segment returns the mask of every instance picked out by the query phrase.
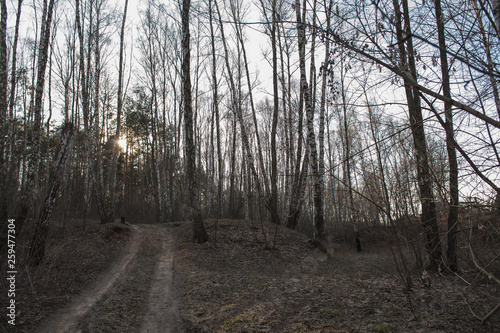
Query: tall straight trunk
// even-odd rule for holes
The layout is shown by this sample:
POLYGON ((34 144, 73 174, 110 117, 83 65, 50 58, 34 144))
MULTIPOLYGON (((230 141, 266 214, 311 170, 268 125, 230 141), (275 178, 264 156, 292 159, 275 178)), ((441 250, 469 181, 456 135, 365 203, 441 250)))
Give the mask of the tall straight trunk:
POLYGON ((354 229, 355 234, 357 231, 357 225, 354 221, 354 202, 352 181, 351 174, 351 156, 350 141, 349 128, 347 118, 347 106, 346 93, 344 83, 345 83, 343 55, 342 53, 341 60, 341 76, 340 80, 341 84, 341 90, 343 118, 344 139, 345 145, 344 144, 345 151, 344 155, 345 171, 345 179, 348 186, 348 205, 347 221, 351 224, 354 229))
POLYGON ((56 200, 58 191, 65 168, 65 163, 70 150, 70 148, 73 136, 73 125, 70 123, 66 123, 63 128, 59 144, 54 159, 52 170, 50 176, 47 190, 45 196, 44 204, 35 225, 35 229, 28 257, 28 264, 36 266, 40 264, 44 257, 49 225, 52 214, 53 207, 56 200))
MULTIPOLYGON (((310 45, 311 43, 310 52, 310 82, 309 84, 311 100, 312 109, 315 110, 316 108, 316 84, 317 80, 316 75, 316 66, 315 62, 316 56, 315 57, 316 45, 316 40, 317 34, 316 25, 317 11, 316 13, 317 0, 312 0, 312 25, 310 28, 311 31, 310 36, 310 45)), ((304 18, 302 22, 307 22, 304 18)), ((305 3, 304 6, 305 9, 305 3)))
MULTIPOLYGON (((330 180, 332 191, 332 197, 333 203, 336 222, 337 227, 343 226, 345 227, 342 221, 341 216, 339 212, 339 206, 337 200, 336 189, 335 178, 334 173, 335 175, 335 166, 334 162, 333 149, 331 145, 330 131, 327 132, 328 145, 329 159, 330 171, 329 169, 330 176, 330 180)), ((329 124, 327 122, 327 128, 329 128, 329 124)))
MULTIPOLYGON (((344 154, 343 168, 344 176, 344 184, 347 184, 347 203, 346 215, 344 220, 349 227, 352 227, 357 244, 360 244, 358 225, 355 219, 354 193, 352 178, 351 142, 350 132, 349 131, 347 103, 345 82, 346 78, 346 67, 344 62, 345 58, 344 48, 341 45, 340 66, 340 91, 343 123, 343 134, 344 146, 343 144, 344 154)), ((358 245, 358 251, 360 251, 360 247, 358 245)))
POLYGON ((265 166, 262 146, 258 129, 258 120, 256 114, 256 112, 253 95, 253 90, 251 82, 250 70, 249 70, 247 54, 241 26, 242 25, 236 22, 241 21, 241 19, 232 5, 233 13, 233 18, 235 22, 235 28, 239 44, 238 53, 241 49, 241 54, 242 54, 244 63, 248 89, 249 99, 252 112, 252 119, 254 124, 255 130, 255 135, 257 146, 257 152, 258 164, 263 181, 262 181, 266 197, 266 200, 270 200, 266 204, 267 208, 270 210, 271 216, 277 215, 272 211, 271 204, 272 200, 270 197, 270 193, 267 168, 265 166))
POLYGON ((377 162, 380 174, 384 204, 385 214, 390 222, 392 217, 391 213, 391 209, 390 198, 386 180, 382 157, 379 140, 375 130, 375 121, 374 116, 371 105, 369 103, 367 94, 365 89, 364 91, 369 115, 370 131, 373 139, 376 152, 377 162))
MULTIPOLYGON (((324 188, 325 166, 325 122, 326 104, 327 82, 329 66, 330 50, 330 39, 326 37, 325 42, 325 50, 324 61, 321 68, 320 73, 322 75, 321 88, 320 104, 319 127, 318 139, 319 141, 319 164, 318 166, 323 188, 324 188)), ((329 1, 328 6, 325 0, 324 6, 326 11, 326 31, 330 31, 331 21, 331 13, 333 2, 333 0, 329 1)))
POLYGON ((321 183, 318 171, 318 161, 314 128, 314 110, 306 76, 305 61, 305 46, 306 42, 305 31, 305 25, 302 21, 301 14, 301 7, 300 0, 296 0, 295 4, 296 9, 298 41, 299 49, 300 82, 303 92, 306 114, 308 135, 307 140, 309 151, 309 165, 312 173, 313 187, 314 192, 313 197, 315 212, 314 223, 315 221, 316 240, 323 246, 321 243, 326 242, 326 233, 324 225, 323 207, 323 203, 321 183))
MULTIPOLYGON (((0 186, 3 189, 0 194, 0 221, 7 221, 8 209, 8 201, 12 194, 12 190, 16 188, 15 184, 17 177, 15 176, 16 164, 12 159, 15 146, 16 127, 14 120, 14 111, 16 92, 17 78, 17 46, 18 42, 22 0, 18 0, 15 29, 11 53, 12 53, 10 87, 10 95, 8 103, 8 113, 3 100, 5 94, 7 94, 7 82, 3 81, 8 79, 5 71, 7 70, 6 35, 6 28, 7 10, 5 0, 1 2, 2 11, 0 23, 0 40, 1 46, 0 57, 1 69, 2 73, 0 76, 1 86, 0 91, 2 103, 0 114, 2 114, 0 122, 0 186)), ((2 230, 2 222, 0 222, 0 233, 6 234, 2 230)))
MULTIPOLYGON (((446 142, 449 164, 449 188, 450 204, 447 222, 448 231, 447 234, 447 254, 448 266, 451 271, 456 272, 458 269, 457 255, 456 251, 457 243, 456 237, 457 231, 459 198, 458 169, 457 156, 454 143, 454 134, 452 108, 451 102, 444 103, 446 121, 445 125, 446 137, 446 142)), ((443 94, 447 99, 451 99, 451 95, 449 71, 449 67, 447 57, 447 49, 445 36, 444 17, 442 13, 441 0, 435 0, 435 11, 437 23, 439 45, 440 51, 441 67, 443 94)))
POLYGON ((194 140, 193 115, 191 90, 190 65, 190 29, 189 25, 190 5, 190 0, 183 0, 182 5, 182 65, 181 69, 182 73, 182 84, 184 115, 184 122, 186 159, 185 164, 189 190, 189 202, 191 207, 191 211, 193 224, 193 240, 198 243, 205 243, 208 239, 208 235, 205 228, 201 211, 199 207, 198 196, 198 189, 196 175, 196 154, 194 140))
POLYGON ((293 148, 291 131, 290 127, 290 123, 292 108, 287 107, 290 102, 290 94, 287 88, 289 82, 285 76, 285 57, 283 43, 283 39, 281 33, 281 26, 277 25, 277 37, 279 49, 281 76, 280 74, 282 101, 283 125, 283 130, 282 135, 284 138, 285 143, 284 160, 285 168, 283 177, 284 189, 282 209, 282 215, 283 217, 287 216, 289 209, 289 203, 291 195, 291 175, 293 156, 293 148))
POLYGON ((213 98, 215 119, 216 135, 217 154, 218 176, 217 195, 216 210, 216 217, 219 218, 221 214, 222 197, 223 183, 223 161, 221 143, 220 123, 219 104, 218 84, 216 55, 215 38, 215 34, 214 30, 213 23, 212 0, 209 0, 209 17, 211 37, 212 63, 213 98))
POLYGON ((91 167, 90 156, 91 152, 90 127, 89 125, 90 111, 89 83, 87 74, 90 63, 90 54, 87 54, 87 66, 86 63, 86 55, 84 47, 85 43, 84 36, 84 29, 82 25, 83 21, 80 15, 80 1, 76 0, 75 3, 76 13, 75 11, 78 39, 79 37, 79 51, 80 89, 81 96, 84 127, 84 173, 83 171, 84 179, 84 212, 83 217, 85 226, 88 211, 90 207, 90 185, 91 167))
POLYGON ((124 51, 125 29, 126 18, 127 16, 128 0, 125 0, 124 9, 120 34, 119 61, 118 84, 117 109, 115 139, 113 143, 111 164, 108 171, 110 174, 108 188, 110 200, 107 209, 107 220, 110 222, 114 221, 115 215, 116 200, 115 200, 117 177, 117 164, 120 148, 117 141, 120 139, 121 125, 121 119, 123 104, 123 91, 124 51))
MULTIPOLYGON (((442 255, 435 203, 432 187, 432 176, 429 163, 419 92, 417 88, 411 86, 409 80, 405 78, 405 90, 408 103, 409 116, 415 151, 415 155, 417 166, 417 171, 418 185, 422 212, 421 216, 421 220, 424 230, 426 241, 426 247, 429 257, 429 262, 428 269, 434 271, 438 269, 442 259, 442 255)), ((413 47, 411 27, 407 0, 402 0, 403 10, 401 14, 399 0, 393 0, 395 15, 401 66, 409 70, 412 78, 416 83, 417 75, 415 61, 415 55, 413 47), (404 14, 405 28, 402 27, 402 18, 404 14)))
MULTIPOLYGON (((8 169, 4 159, 6 149, 8 144, 6 139, 6 135, 8 130, 8 124, 7 119, 9 118, 7 112, 8 108, 7 99, 7 88, 8 84, 7 67, 7 45, 6 41, 7 35, 7 11, 6 0, 1 0, 0 4, 1 8, 0 19, 0 188, 2 189, 0 192, 0 234, 6 235, 8 231, 8 203, 10 191, 8 169)), ((5 256, 7 237, 0 237, 0 267, 3 267, 3 263, 5 256)))
POLYGON ((230 170, 229 193, 229 201, 228 212, 232 218, 234 217, 235 205, 235 196, 236 198, 235 189, 235 180, 236 158, 237 136, 237 121, 235 116, 232 121, 232 139, 230 157, 230 170))
POLYGON ((0 196, 0 232, 4 233, 4 229, 6 230, 7 225, 6 221, 8 216, 7 207, 8 195, 4 189, 7 189, 7 169, 4 164, 4 153, 7 145, 6 138, 6 134, 8 130, 8 110, 7 89, 8 85, 7 64, 7 9, 6 0, 1 0, 0 3, 1 8, 0 19, 0 185, 2 189, 0 196))
POLYGON ((11 79, 11 87, 9 105, 9 113, 12 119, 14 115, 15 97, 17 79, 16 81, 17 61, 17 48, 19 33, 20 20, 21 14, 22 4, 23 0, 18 0, 15 28, 13 44, 12 49, 12 56, 11 79))
MULTIPOLYGON (((243 148, 243 153, 245 153, 247 158, 246 162, 251 170, 259 196, 259 198, 262 198, 263 192, 262 186, 258 176, 253 155, 250 146, 249 140, 244 121, 241 109, 238 104, 237 90, 231 70, 229 62, 229 53, 226 39, 225 37, 222 19, 217 1, 214 0, 219 22, 225 55, 225 61, 228 79, 232 96, 232 107, 234 115, 240 126, 241 137, 243 148)), ((266 208, 270 209, 267 202, 266 203, 266 208)))
POLYGON ((273 112, 271 134, 271 194, 270 203, 271 219, 274 224, 279 224, 280 220, 278 210, 278 184, 277 153, 276 141, 278 120, 279 106, 278 83, 277 51, 276 39, 277 21, 277 0, 272 0, 272 18, 271 33, 272 55, 273 77, 273 112))
MULTIPOLYGON (((302 159, 303 129, 304 94, 302 85, 300 85, 299 90, 300 90, 299 97, 298 113, 297 134, 297 151, 295 164, 293 168, 293 176, 287 223, 287 227, 294 229, 296 228, 302 205, 302 199, 304 194, 306 178, 308 170, 309 160, 307 152, 303 160, 302 159)), ((291 118, 289 121, 290 132, 293 128, 291 118)), ((291 131, 290 136, 292 137, 293 133, 291 131)))
MULTIPOLYGON (((93 92, 92 98, 93 108, 93 117, 91 141, 91 145, 93 156, 93 169, 91 172, 93 192, 95 196, 101 223, 107 223, 106 208, 109 201, 109 196, 105 191, 104 170, 102 160, 102 154, 101 131, 104 126, 99 123, 101 110, 100 105, 101 61, 101 8, 102 2, 96 3, 95 18, 95 29, 93 33, 93 51, 94 55, 92 88, 93 92)), ((103 111, 102 119, 104 124, 105 116, 103 111)))
POLYGON ((18 231, 19 233, 29 213, 29 208, 33 203, 33 199, 35 196, 36 180, 36 176, 38 169, 41 135, 42 115, 43 95, 45 84, 45 76, 48 59, 50 36, 50 30, 52 23, 52 18, 54 7, 54 0, 49 0, 49 3, 45 0, 44 3, 41 32, 38 50, 37 71, 37 75, 33 110, 34 114, 33 135, 33 142, 31 156, 29 161, 28 172, 24 192, 21 201, 21 206, 18 217, 16 220, 18 231))

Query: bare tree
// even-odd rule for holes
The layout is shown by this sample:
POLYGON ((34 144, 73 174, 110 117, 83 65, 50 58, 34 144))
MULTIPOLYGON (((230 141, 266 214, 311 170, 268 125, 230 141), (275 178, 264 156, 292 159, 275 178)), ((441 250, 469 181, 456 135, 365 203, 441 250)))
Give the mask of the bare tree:
MULTIPOLYGON (((422 115, 419 89, 409 83, 409 79, 405 79, 405 88, 411 127, 415 149, 418 178, 419 192, 422 209, 421 219, 426 237, 426 246, 429 256, 430 263, 427 269, 436 271, 441 263, 441 249, 434 197, 432 186, 432 177, 428 159, 429 159, 422 115)), ((393 0, 395 15, 400 62, 401 66, 408 69, 414 82, 417 82, 417 73, 415 63, 415 50, 414 52, 408 5, 407 0, 402 0, 403 12, 401 12, 399 0, 393 0)))
POLYGON ((213 96, 213 110, 215 117, 213 123, 216 128, 216 137, 217 157, 218 175, 216 207, 216 217, 219 218, 222 211, 221 205, 222 205, 223 184, 224 180, 223 173, 223 162, 221 140, 220 118, 219 103, 218 77, 217 74, 217 61, 214 26, 213 17, 213 11, 212 0, 209 0, 209 20, 211 36, 210 43, 211 41, 212 61, 212 74, 213 96))
MULTIPOLYGON (((456 248, 457 244, 456 236, 457 232, 459 201, 458 166, 457 157, 453 139, 454 137, 452 106, 448 101, 444 103, 446 122, 445 130, 446 132, 446 143, 448 155, 449 169, 449 210, 447 224, 448 224, 447 243, 447 254, 448 266, 451 271, 456 272, 458 268, 456 248)), ((440 0, 435 0, 434 3, 438 34, 439 45, 441 64, 441 68, 443 95, 448 99, 451 99, 451 95, 450 80, 446 41, 445 37, 444 14, 443 16, 440 0)))
POLYGON ((120 35, 119 59, 118 78, 117 112, 116 119, 115 143, 112 149, 112 157, 110 163, 108 181, 109 201, 106 214, 108 221, 114 221, 115 217, 116 200, 115 196, 116 192, 117 174, 117 166, 119 151, 118 139, 120 139, 122 123, 122 114, 124 94, 123 92, 124 60, 125 30, 125 25, 127 16, 128 0, 125 0, 120 35))
POLYGON ((205 228, 201 211, 199 207, 198 196, 198 190, 196 176, 196 154, 194 140, 193 116, 191 90, 190 51, 190 29, 189 25, 190 5, 190 0, 183 0, 182 5, 182 52, 183 56, 182 61, 182 90, 183 94, 185 142, 186 157, 185 166, 189 189, 189 202, 191 207, 191 211, 193 223, 193 240, 198 243, 204 243, 209 239, 205 228))
POLYGON ((37 77, 35 89, 34 104, 33 144, 31 157, 30 158, 26 183, 23 195, 21 201, 21 206, 17 220, 16 218, 18 230, 21 229, 29 213, 29 208, 33 201, 33 199, 36 195, 35 191, 36 175, 38 170, 41 135, 43 95, 45 84, 45 76, 48 60, 50 36, 51 32, 52 19, 55 1, 53 0, 45 0, 43 4, 42 21, 40 39, 38 48, 37 71, 37 77))
MULTIPOLYGON (((4 151, 6 147, 6 143, 5 136, 8 129, 8 125, 7 121, 8 117, 7 110, 8 112, 7 88, 8 84, 7 65, 7 8, 6 1, 2 0, 0 3, 1 10, 0 17, 0 186, 5 189, 6 187, 7 176, 6 169, 4 165, 4 151)), ((2 226, 0 229, 3 233, 5 224, 7 219, 7 194, 3 190, 0 196, 0 218, 1 220, 0 225, 2 226)))
POLYGON ((52 170, 50 175, 48 187, 46 191, 43 207, 35 224, 35 229, 28 257, 28 264, 36 266, 42 262, 45 254, 45 248, 47 240, 49 224, 51 219, 53 209, 57 196, 63 173, 64 173, 66 160, 69 153, 72 142, 73 134, 73 125, 70 123, 66 123, 63 127, 60 140, 55 157, 54 158, 52 170))
POLYGON ((306 42, 305 31, 305 24, 301 16, 302 10, 306 11, 305 8, 301 9, 300 0, 296 0, 295 5, 296 9, 297 27, 299 50, 300 74, 300 79, 305 106, 307 121, 307 139, 309 160, 309 164, 311 169, 314 192, 315 223, 316 239, 320 246, 324 247, 326 240, 326 233, 324 223, 322 190, 321 185, 321 181, 318 170, 318 161, 314 128, 314 112, 311 95, 306 76, 305 61, 305 46, 306 42))

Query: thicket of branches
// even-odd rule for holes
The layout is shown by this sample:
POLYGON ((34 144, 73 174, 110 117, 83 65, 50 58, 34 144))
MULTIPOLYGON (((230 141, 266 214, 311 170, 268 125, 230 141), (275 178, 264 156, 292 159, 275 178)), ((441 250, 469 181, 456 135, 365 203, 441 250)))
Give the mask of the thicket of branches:
POLYGON ((464 1, 340 1, 320 0, 300 1, 262 0, 251 3, 239 0, 204 0, 190 4, 190 98, 186 101, 186 48, 181 17, 190 3, 172 4, 151 0, 141 3, 138 17, 131 20, 127 15, 128 1, 117 5, 110 0, 48 1, 30 3, 1 1, 0 31, 0 163, 2 236, 9 218, 16 218, 19 228, 48 228, 50 217, 40 215, 58 192, 54 213, 60 219, 98 217, 104 223, 123 215, 132 222, 163 222, 188 219, 193 205, 207 218, 237 218, 269 220, 308 232, 322 247, 336 237, 345 238, 369 226, 394 225, 420 216, 432 270, 444 263, 452 270, 457 270, 456 236, 473 206, 493 216, 499 211, 500 126, 499 61, 500 39, 497 3, 482 0, 464 1), (66 124, 72 124, 69 149, 60 138, 66 124), (265 60, 260 64, 254 59, 257 35, 265 60), (192 138, 186 125, 186 102, 192 111, 192 138), (194 143, 195 150, 188 149, 186 137, 194 143))

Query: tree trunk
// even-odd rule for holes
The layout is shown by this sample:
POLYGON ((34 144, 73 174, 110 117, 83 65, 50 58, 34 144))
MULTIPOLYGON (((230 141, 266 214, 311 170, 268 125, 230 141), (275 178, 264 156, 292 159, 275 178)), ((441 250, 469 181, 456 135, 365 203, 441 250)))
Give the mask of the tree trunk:
POLYGON ((35 89, 34 108, 33 143, 31 155, 29 162, 26 184, 21 201, 21 206, 18 217, 16 220, 17 226, 17 232, 19 233, 28 215, 30 206, 32 205, 35 194, 36 182, 36 176, 38 168, 40 147, 41 133, 42 113, 43 95, 45 83, 45 76, 48 59, 49 44, 50 38, 50 31, 55 0, 50 0, 49 4, 46 0, 44 2, 44 9, 42 19, 42 26, 39 46, 37 68, 37 79, 35 89))
MULTIPOLYGON (((422 115, 419 91, 415 86, 411 86, 409 81, 405 77, 405 88, 408 105, 410 124, 414 143, 417 167, 417 175, 422 214, 421 219, 426 239, 426 247, 429 257, 429 264, 427 268, 433 271, 437 270, 442 260, 442 254, 438 228, 434 196, 432 188, 432 177, 428 159, 427 148, 422 115)), ((398 0, 393 0, 396 23, 398 43, 400 54, 401 67, 409 69, 412 79, 417 82, 417 77, 411 31, 408 6, 407 0, 402 0, 404 13, 405 28, 403 31, 402 22, 402 15, 398 0)))
POLYGON ((126 18, 127 16, 128 0, 125 0, 120 36, 119 64, 118 81, 117 111, 116 121, 117 125, 116 126, 115 139, 113 143, 111 164, 108 171, 110 174, 108 188, 110 200, 107 209, 107 221, 114 221, 115 216, 116 198, 115 200, 117 177, 117 163, 119 155, 119 149, 118 140, 120 140, 121 128, 121 119, 123 104, 123 76, 124 48, 125 28, 126 18))
MULTIPOLYGON (((444 105, 446 121, 445 125, 446 137, 446 142, 449 164, 449 213, 447 223, 448 230, 447 235, 447 253, 448 267, 452 272, 456 272, 458 268, 456 248, 457 244, 456 237, 457 231, 459 198, 458 169, 457 157, 454 142, 454 134, 452 108, 451 103, 445 101, 444 105)), ((434 0, 440 51, 441 66, 443 94, 446 98, 451 99, 451 94, 448 62, 447 57, 447 49, 445 37, 444 17, 442 13, 441 4, 441 0, 434 0)))
POLYGON ((280 224, 280 220, 278 212, 278 184, 277 153, 276 141, 278 120, 279 106, 278 81, 277 54, 276 36, 277 24, 277 0, 272 0, 272 16, 271 35, 273 78, 273 111, 271 135, 271 194, 270 203, 271 221, 276 224, 280 224))
MULTIPOLYGON (((297 124, 297 149, 295 165, 293 169, 293 178, 292 183, 288 217, 287 220, 287 227, 293 229, 297 228, 298 218, 301 212, 302 202, 301 198, 303 198, 307 173, 308 172, 309 158, 308 154, 306 153, 303 160, 302 159, 303 129, 304 94, 303 92, 304 88, 300 84, 299 89, 298 121, 297 124)), ((289 130, 291 131, 290 136, 293 137, 292 128, 293 128, 291 119, 289 119, 289 130)), ((291 140, 292 144, 293 140, 291 140)))
POLYGON ((0 185, 2 189, 0 196, 0 232, 3 234, 7 227, 7 222, 8 214, 7 209, 8 193, 4 190, 7 189, 7 169, 4 163, 4 152, 6 148, 6 134, 8 130, 8 112, 7 88, 8 86, 7 63, 7 9, 6 0, 1 0, 0 4, 1 8, 0 19, 0 185))
MULTIPOLYGON (((322 77, 321 88, 320 104, 319 127, 318 139, 319 141, 319 172, 321 179, 321 186, 325 192, 325 125, 326 101, 327 87, 327 81, 329 68, 330 46, 330 41, 327 37, 325 40, 325 54, 324 61, 319 72, 322 77)), ((331 11, 333 3, 333 0, 330 0, 328 6, 325 0, 326 20, 326 31, 330 31, 331 21, 331 11)), ((325 213, 325 217, 327 217, 329 213, 325 213)))
POLYGON ((309 151, 309 164, 312 174, 314 194, 313 195, 314 199, 315 217, 314 217, 316 236, 316 240, 321 246, 325 246, 322 243, 326 242, 326 233, 324 225, 323 206, 321 183, 318 171, 318 161, 314 128, 314 110, 312 104, 312 100, 306 76, 305 63, 305 46, 306 42, 305 31, 305 25, 302 21, 301 16, 301 9, 300 0, 296 0, 295 4, 296 8, 299 53, 300 71, 300 83, 303 91, 307 122, 307 140, 309 151))
MULTIPOLYGON (((85 53, 84 44, 85 46, 84 34, 80 12, 80 4, 79 0, 75 0, 75 12, 78 38, 79 40, 79 53, 80 89, 82 104, 84 135, 84 160, 83 165, 84 185, 83 183, 84 191, 84 202, 83 223, 86 224, 86 218, 90 205, 90 196, 91 170, 92 170, 90 161, 91 147, 89 120, 90 116, 90 105, 89 88, 87 72, 87 67, 85 61, 85 53)), ((87 60, 87 64, 91 63, 87 60)))
MULTIPOLYGON (((246 153, 247 160, 246 161, 252 172, 257 190, 260 198, 262 198, 263 192, 261 183, 258 177, 257 170, 255 166, 255 161, 251 149, 241 109, 238 104, 238 98, 236 95, 237 91, 229 62, 229 53, 226 39, 225 37, 222 19, 217 1, 214 0, 220 26, 222 39, 225 55, 225 61, 228 79, 232 96, 232 103, 233 113, 240 126, 242 144, 243 148, 243 153, 246 153)), ((266 208, 270 209, 268 204, 266 201, 266 208)), ((261 156, 261 152, 259 148, 259 156, 261 156)))
POLYGON ((212 2, 213 1, 209 0, 209 14, 211 37, 212 61, 212 70, 213 92, 213 98, 215 118, 216 136, 217 154, 218 176, 216 211, 216 217, 219 218, 221 214, 222 210, 222 203, 223 179, 223 161, 221 143, 220 123, 219 100, 218 88, 217 67, 216 57, 215 36, 213 22, 212 2))
POLYGON ((195 164, 196 156, 194 141, 193 116, 191 90, 190 65, 190 35, 189 24, 190 0, 183 0, 182 5, 182 83, 184 114, 184 123, 186 151, 186 159, 185 164, 189 190, 189 202, 191 207, 191 211, 193 224, 193 240, 198 243, 205 243, 208 239, 208 235, 205 229, 202 215, 199 207, 198 196, 198 190, 196 176, 196 168, 195 164))
POLYGON ((342 47, 341 61, 340 66, 340 78, 341 90, 340 92, 342 99, 343 122, 345 149, 344 159, 345 167, 345 174, 344 178, 346 183, 348 187, 348 192, 347 217, 347 222, 352 226, 356 241, 356 246, 359 239, 359 233, 357 224, 354 217, 354 201, 353 188, 351 174, 351 150, 350 145, 351 141, 347 117, 347 104, 345 84, 344 59, 344 51, 342 47))
MULTIPOLYGON (((264 162, 262 146, 258 129, 258 123, 253 96, 253 91, 248 63, 248 61, 245 44, 241 27, 237 22, 242 20, 236 13, 233 7, 233 18, 235 22, 235 28, 239 44, 238 52, 241 50, 243 57, 247 82, 249 98, 252 112, 252 117, 255 129, 255 135, 257 146, 257 156, 258 160, 257 162, 260 169, 261 177, 263 179, 262 184, 264 193, 266 197, 266 206, 270 213, 273 220, 275 215, 278 214, 273 212, 272 200, 269 187, 268 175, 267 169, 264 162)), ((242 108, 239 108, 239 114, 242 108)), ((222 26, 221 28, 222 34, 223 34, 222 26)), ((219 22, 220 20, 220 14, 219 16, 219 22)), ((253 167, 249 165, 251 169, 253 167)))
POLYGON ((28 265, 32 265, 35 266, 40 264, 44 258, 45 248, 50 220, 52 215, 52 210, 56 200, 58 191, 64 171, 66 159, 69 153, 73 135, 73 125, 70 123, 66 123, 63 128, 60 140, 54 160, 48 186, 45 197, 44 204, 37 221, 35 224, 35 232, 31 244, 28 259, 28 265))

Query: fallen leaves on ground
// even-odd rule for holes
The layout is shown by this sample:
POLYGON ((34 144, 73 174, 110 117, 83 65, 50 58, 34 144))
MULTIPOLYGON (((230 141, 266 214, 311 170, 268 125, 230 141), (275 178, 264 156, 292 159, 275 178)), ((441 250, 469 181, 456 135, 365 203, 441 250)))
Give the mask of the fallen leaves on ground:
POLYGON ((274 225, 264 223, 265 237, 258 222, 222 220, 206 222, 211 241, 204 244, 193 244, 191 240, 191 229, 186 225, 178 229, 178 251, 175 264, 185 328, 187 332, 494 332, 500 330, 499 314, 483 327, 471 311, 484 315, 500 301, 499 288, 493 285, 469 285, 457 276, 431 275, 431 287, 424 286, 419 280, 416 271, 413 279, 414 285, 410 292, 405 291, 394 265, 390 251, 382 245, 357 254, 354 249, 343 245, 330 257, 313 246, 305 236, 280 226, 277 230, 276 247, 272 247, 276 229, 274 225))

